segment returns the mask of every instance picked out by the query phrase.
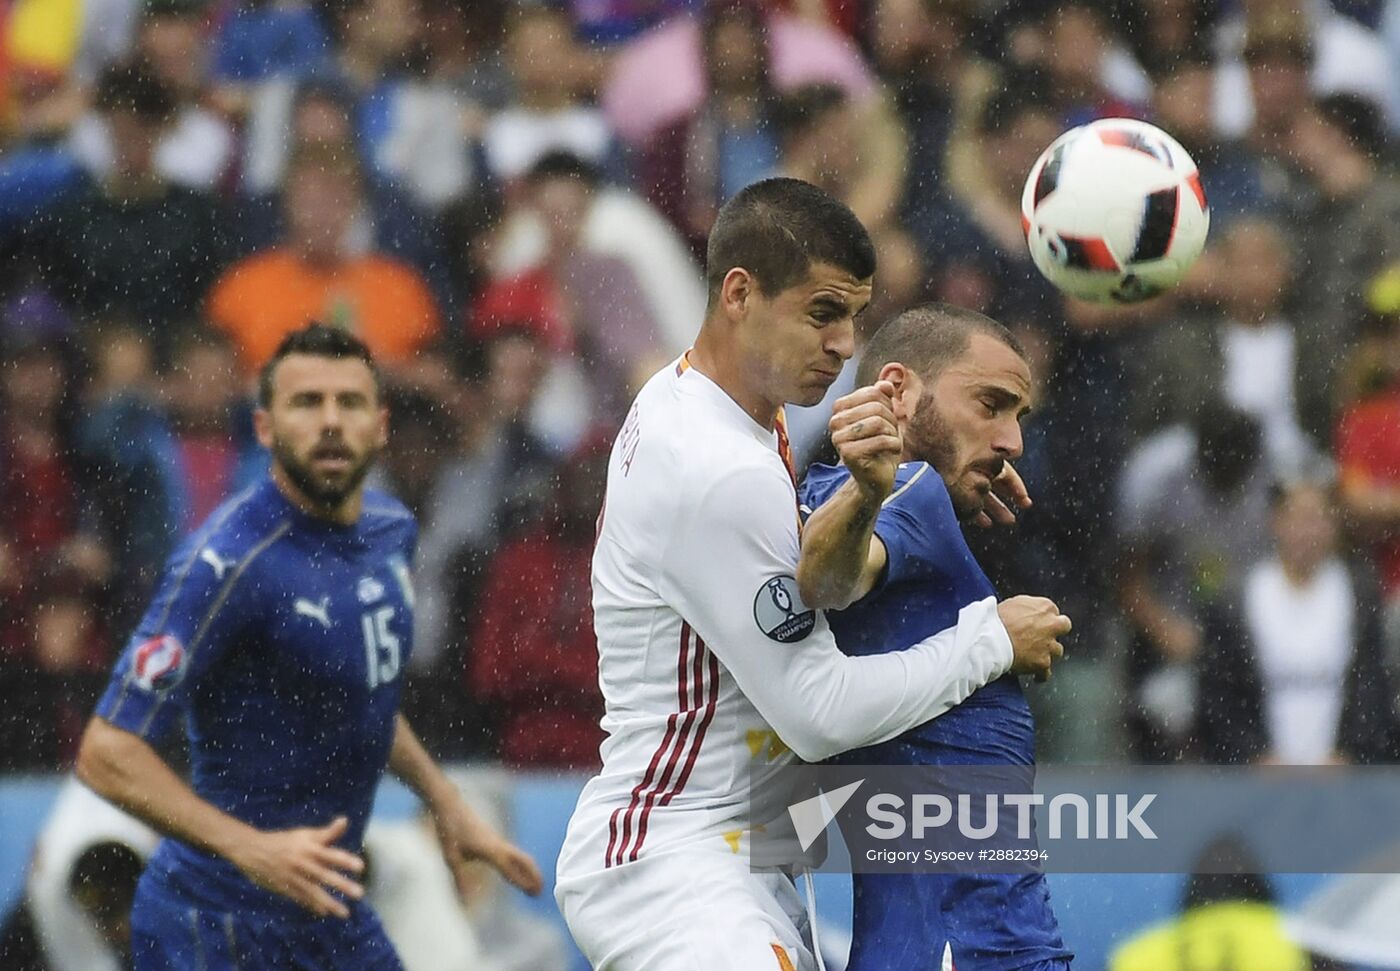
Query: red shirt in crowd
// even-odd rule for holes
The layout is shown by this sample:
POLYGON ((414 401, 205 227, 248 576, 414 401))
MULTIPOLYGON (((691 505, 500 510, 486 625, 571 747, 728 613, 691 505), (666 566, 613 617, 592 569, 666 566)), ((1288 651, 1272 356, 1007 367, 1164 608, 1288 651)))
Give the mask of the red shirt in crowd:
MULTIPOLYGON (((1366 399, 1350 407, 1341 418, 1337 436, 1337 460, 1344 483, 1384 485, 1400 490, 1400 388, 1387 394, 1366 399)), ((1388 597, 1400 595, 1400 532, 1395 532, 1375 543, 1375 560, 1388 597)))

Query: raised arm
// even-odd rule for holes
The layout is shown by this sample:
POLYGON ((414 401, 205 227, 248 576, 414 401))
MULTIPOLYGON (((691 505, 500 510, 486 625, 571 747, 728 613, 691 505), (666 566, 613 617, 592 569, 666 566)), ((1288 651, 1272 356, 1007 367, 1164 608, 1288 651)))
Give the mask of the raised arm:
POLYGON ((904 447, 893 409, 893 384, 880 382, 838 399, 829 424, 833 445, 852 476, 831 497, 813 512, 804 525, 796 577, 803 602, 815 609, 841 609, 860 599, 874 587, 886 563, 886 549, 873 531, 882 503, 889 496, 904 447))

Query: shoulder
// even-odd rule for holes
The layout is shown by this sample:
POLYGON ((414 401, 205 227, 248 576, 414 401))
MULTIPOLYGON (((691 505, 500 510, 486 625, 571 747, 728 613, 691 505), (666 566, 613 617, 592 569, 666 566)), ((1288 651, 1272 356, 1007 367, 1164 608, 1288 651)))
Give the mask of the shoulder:
POLYGON ((377 520, 401 520, 414 521, 415 517, 405 504, 389 493, 375 489, 366 489, 363 496, 362 514, 377 520))
POLYGON ((367 489, 365 493, 361 513, 367 529, 374 535, 401 535, 415 540, 418 530, 417 519, 407 506, 395 497, 379 490, 367 489))
POLYGON ((210 586, 230 585, 259 563, 262 556, 290 532, 293 522, 283 509, 268 501, 262 490, 264 484, 256 484, 229 499, 214 511, 207 520, 176 549, 170 561, 171 575, 182 584, 187 576, 195 583, 210 586))

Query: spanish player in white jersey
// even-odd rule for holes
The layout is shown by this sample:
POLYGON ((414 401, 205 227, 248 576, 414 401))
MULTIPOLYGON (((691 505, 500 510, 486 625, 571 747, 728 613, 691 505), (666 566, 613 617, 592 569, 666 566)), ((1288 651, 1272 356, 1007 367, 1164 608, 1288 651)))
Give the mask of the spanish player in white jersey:
MULTIPOLYGON (((955 626, 900 652, 849 658, 839 651, 823 616, 802 604, 795 579, 799 550, 798 504, 782 415, 783 404, 815 405, 854 351, 854 319, 870 300, 875 259, 868 233, 848 208, 819 189, 796 179, 770 179, 741 190, 719 213, 707 246, 707 314, 693 349, 652 377, 638 394, 613 448, 593 565, 593 599, 605 711, 601 769, 580 795, 559 860, 556 896, 573 936, 593 966, 604 971, 815 969, 810 933, 791 865, 751 866, 750 835, 786 813, 787 794, 780 784, 764 785, 794 758, 813 761, 889 739, 941 714, 1007 672, 1045 675, 1068 623, 1048 600, 1020 596, 998 605, 991 596, 962 608, 955 626)), ((888 386, 857 392, 843 438, 842 452, 860 488, 889 494, 902 447, 888 386)), ((852 549, 869 546, 869 523, 851 531, 852 549)))

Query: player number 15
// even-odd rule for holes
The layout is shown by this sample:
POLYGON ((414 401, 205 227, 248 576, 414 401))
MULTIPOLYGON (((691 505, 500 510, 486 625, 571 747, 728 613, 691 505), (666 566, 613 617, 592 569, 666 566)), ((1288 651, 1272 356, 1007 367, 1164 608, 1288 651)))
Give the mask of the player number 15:
POLYGON ((384 606, 362 615, 362 629, 364 633, 368 684, 371 690, 394 679, 400 668, 400 641, 388 627, 394 613, 394 606, 384 606))

